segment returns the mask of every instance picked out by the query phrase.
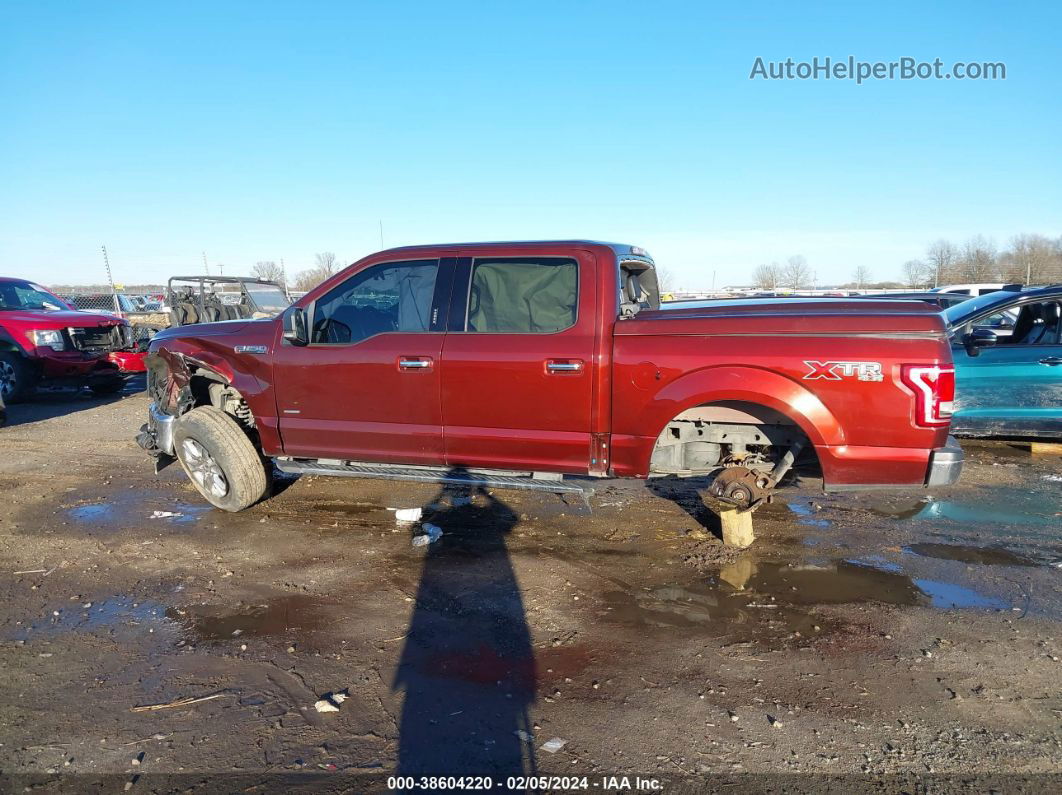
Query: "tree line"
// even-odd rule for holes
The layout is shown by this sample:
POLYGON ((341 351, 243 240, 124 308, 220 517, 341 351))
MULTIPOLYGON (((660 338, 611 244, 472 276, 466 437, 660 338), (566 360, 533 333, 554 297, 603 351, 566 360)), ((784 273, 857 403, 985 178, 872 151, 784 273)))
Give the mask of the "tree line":
POLYGON ((902 270, 905 284, 914 287, 928 287, 957 283, 1005 282, 1038 285, 1062 282, 1062 237, 1053 239, 1037 234, 1021 234, 1013 237, 1006 248, 998 250, 993 242, 978 234, 960 245, 942 238, 927 246, 924 258, 905 261, 902 270))
MULTIPOLYGON (((874 282, 870 268, 858 265, 853 271, 851 281, 837 286, 854 289, 881 289, 905 287, 912 289, 925 289, 948 284, 975 283, 1020 283, 1030 285, 1062 283, 1062 237, 1052 239, 1038 234, 1021 234, 1013 237, 1004 249, 999 250, 993 242, 981 235, 975 235, 963 243, 955 243, 945 239, 938 239, 928 245, 922 258, 909 260, 902 264, 900 279, 874 282)), ((792 256, 784 263, 774 262, 757 266, 753 274, 753 286, 766 290, 789 289, 798 290, 814 287, 814 276, 804 256, 792 256)))
POLYGON ((284 268, 273 261, 259 261, 251 269, 251 276, 283 284, 290 290, 298 292, 304 292, 308 291, 338 271, 342 266, 334 252, 320 252, 315 255, 315 264, 310 268, 297 272, 292 279, 288 279, 284 268))

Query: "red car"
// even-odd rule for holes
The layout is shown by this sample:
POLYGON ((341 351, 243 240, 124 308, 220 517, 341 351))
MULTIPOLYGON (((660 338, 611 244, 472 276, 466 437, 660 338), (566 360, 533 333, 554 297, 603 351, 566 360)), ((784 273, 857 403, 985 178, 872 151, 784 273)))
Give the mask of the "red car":
POLYGON ((38 384, 50 385, 89 386, 96 394, 111 394, 123 388, 126 374, 144 370, 144 353, 136 353, 130 325, 124 320, 112 315, 75 311, 65 302, 41 286, 22 279, 0 278, 0 394, 7 403, 17 402, 30 394, 38 384))
POLYGON ((566 490, 563 474, 597 477, 701 476, 710 479, 712 494, 745 509, 762 503, 800 456, 816 460, 827 490, 888 488, 917 489, 955 482, 963 455, 948 433, 955 375, 943 320, 927 303, 814 298, 721 301, 660 306, 654 263, 640 248, 591 241, 444 245, 394 249, 369 256, 328 279, 276 318, 195 325, 161 331, 152 341, 148 361, 149 420, 138 440, 164 464, 174 455, 206 499, 223 510, 242 510, 267 491, 269 457, 281 471, 361 477, 383 477, 566 490))

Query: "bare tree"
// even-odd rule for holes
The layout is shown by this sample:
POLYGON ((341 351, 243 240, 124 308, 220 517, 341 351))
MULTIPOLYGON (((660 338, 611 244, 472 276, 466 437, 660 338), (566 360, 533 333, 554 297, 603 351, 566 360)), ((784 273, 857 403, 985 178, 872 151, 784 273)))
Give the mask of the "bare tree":
POLYGON ((1000 278, 1000 270, 997 260, 996 248, 993 243, 980 235, 976 235, 968 240, 963 247, 959 259, 959 270, 964 280, 972 283, 993 282, 1000 278))
POLYGON ((332 252, 320 252, 315 255, 315 260, 316 268, 320 270, 322 276, 326 277, 335 273, 338 268, 338 261, 336 255, 332 252))
POLYGON ((864 289, 870 281, 872 277, 869 267, 861 265, 857 267, 853 273, 853 280, 857 289, 864 289))
POLYGON ((1004 277, 1008 280, 1028 284, 1044 284, 1062 280, 1062 251, 1057 243, 1041 235, 1033 234, 1021 234, 1012 238, 1009 249, 1001 254, 999 258, 1004 277))
POLYGON ((275 261, 259 261, 251 268, 251 274, 258 278, 279 283, 283 283, 284 274, 282 269, 275 261))
POLYGON ((291 289, 297 292, 307 292, 322 282, 324 278, 327 278, 319 268, 316 267, 298 272, 294 277, 291 289))
POLYGON ((932 284, 934 275, 931 266, 920 260, 915 259, 906 261, 903 265, 903 279, 904 285, 910 288, 924 288, 932 284))
POLYGON ((299 272, 293 280, 293 290, 302 292, 308 291, 331 276, 339 270, 341 266, 334 252, 320 252, 315 255, 315 264, 312 268, 299 272))
POLYGON ((662 294, 670 292, 676 289, 674 277, 671 271, 667 268, 657 267, 656 272, 659 292, 662 294))
POLYGON ((777 289, 780 279, 780 269, 777 263, 761 264, 756 267, 753 276, 753 282, 755 287, 768 290, 773 290, 777 289))
POLYGON ((928 245, 926 253, 926 262, 932 273, 932 285, 935 287, 949 280, 954 276, 953 271, 958 258, 958 253, 954 245, 942 238, 928 245))
POLYGON ((797 255, 789 258, 786 264, 782 269, 780 282, 782 286, 794 289, 801 289, 810 285, 811 281, 811 272, 806 260, 803 256, 797 255))

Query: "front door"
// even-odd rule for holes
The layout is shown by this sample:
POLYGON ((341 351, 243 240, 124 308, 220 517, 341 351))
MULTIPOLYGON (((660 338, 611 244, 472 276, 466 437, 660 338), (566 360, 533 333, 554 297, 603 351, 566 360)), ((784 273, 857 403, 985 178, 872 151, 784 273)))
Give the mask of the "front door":
POLYGON ((447 465, 454 466, 571 472, 588 471, 591 443, 591 413, 597 303, 594 255, 585 251, 571 256, 505 256, 460 258, 455 273, 450 319, 442 354, 442 407, 447 465))
POLYGON ((1000 336, 996 345, 979 349, 976 356, 970 356, 961 344, 956 344, 953 350, 956 372, 956 408, 951 425, 958 431, 1001 436, 1037 435, 1062 436, 1062 341, 1060 337, 1060 305, 1057 300, 1022 304, 1010 336, 1000 336))
POLYGON ((285 453, 290 456, 429 465, 442 465, 443 451, 439 369, 452 260, 431 259, 378 263, 357 272, 308 307, 309 345, 299 347, 285 342, 278 347, 274 373, 280 428, 285 453))

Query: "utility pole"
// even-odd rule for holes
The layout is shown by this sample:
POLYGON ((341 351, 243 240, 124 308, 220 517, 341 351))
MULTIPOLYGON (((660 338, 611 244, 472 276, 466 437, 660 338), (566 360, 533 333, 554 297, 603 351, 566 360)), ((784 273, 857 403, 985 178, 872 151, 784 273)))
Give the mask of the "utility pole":
POLYGON ((206 255, 204 250, 202 253, 202 259, 204 267, 205 275, 209 276, 210 274, 209 267, 207 261, 206 255))
POLYGON ((121 314, 121 309, 117 294, 117 290, 114 283, 107 250, 104 244, 101 248, 104 260, 107 277, 112 293, 112 300, 116 314, 121 314))
POLYGON ((281 278, 283 290, 286 298, 290 301, 290 295, 288 291, 288 286, 286 274, 286 270, 284 258, 281 258, 280 262, 281 270, 281 278))
POLYGON ((383 225, 382 218, 379 222, 380 249, 384 249, 384 240, 383 225))

